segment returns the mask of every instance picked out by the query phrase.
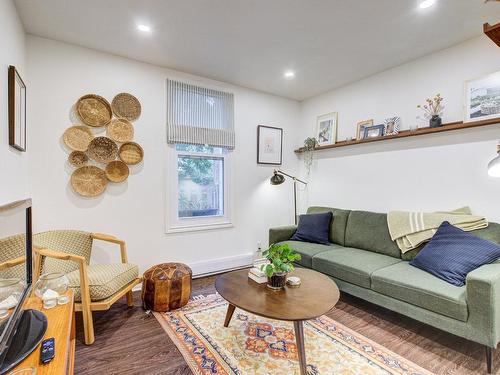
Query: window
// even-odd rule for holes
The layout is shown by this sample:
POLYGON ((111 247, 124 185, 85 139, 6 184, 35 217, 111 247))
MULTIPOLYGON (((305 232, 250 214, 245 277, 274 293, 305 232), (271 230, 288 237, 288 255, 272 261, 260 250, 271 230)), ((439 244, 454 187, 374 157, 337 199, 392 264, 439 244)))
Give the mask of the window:
POLYGON ((231 226, 229 201, 229 164, 230 152, 234 147, 233 94, 174 81, 167 79, 167 139, 170 144, 169 151, 170 161, 168 167, 167 214, 167 232, 174 232, 210 229, 231 226))
POLYGON ((229 155, 226 149, 216 147, 184 144, 177 144, 171 147, 172 161, 168 168, 176 172, 170 174, 170 197, 167 201, 170 216, 167 231, 172 232, 208 229, 230 226, 228 177, 229 165, 229 155))

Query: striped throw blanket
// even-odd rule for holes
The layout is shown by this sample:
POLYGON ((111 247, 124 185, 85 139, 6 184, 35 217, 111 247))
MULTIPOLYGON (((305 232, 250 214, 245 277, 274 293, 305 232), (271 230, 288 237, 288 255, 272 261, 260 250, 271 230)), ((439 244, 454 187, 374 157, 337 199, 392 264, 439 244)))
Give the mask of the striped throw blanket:
POLYGON ((388 213, 387 218, 390 235, 392 240, 395 241, 400 250, 404 253, 416 248, 424 242, 430 240, 442 222, 447 221, 465 231, 470 231, 488 227, 488 222, 484 217, 472 215, 471 211, 469 207, 465 207, 449 212, 436 212, 432 213, 416 212, 394 211, 388 213))

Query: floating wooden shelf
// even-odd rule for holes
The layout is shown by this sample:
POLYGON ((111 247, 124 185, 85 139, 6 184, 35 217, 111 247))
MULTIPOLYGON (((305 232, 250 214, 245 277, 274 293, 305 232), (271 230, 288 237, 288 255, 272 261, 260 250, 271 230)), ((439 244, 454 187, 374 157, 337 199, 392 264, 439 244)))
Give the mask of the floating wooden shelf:
MULTIPOLYGON (((445 124, 437 128, 432 128, 428 127, 415 130, 404 130, 399 132, 398 134, 371 138, 360 140, 354 140, 340 141, 334 144, 322 146, 317 146, 314 151, 326 150, 336 148, 383 141, 393 139, 412 137, 421 135, 430 134, 463 129, 486 126, 498 124, 500 126, 500 118, 494 119, 471 122, 456 122, 445 124)), ((295 150, 295 153, 304 153, 304 147, 295 150)))
POLYGON ((487 23, 483 25, 484 33, 494 42, 500 47, 500 23, 497 24, 492 26, 487 23))

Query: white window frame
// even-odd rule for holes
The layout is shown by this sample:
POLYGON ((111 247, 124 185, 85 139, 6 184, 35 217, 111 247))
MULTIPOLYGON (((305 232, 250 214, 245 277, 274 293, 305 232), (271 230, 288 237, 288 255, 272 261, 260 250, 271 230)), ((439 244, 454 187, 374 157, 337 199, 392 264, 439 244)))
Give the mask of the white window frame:
POLYGON ((166 177, 167 177, 166 214, 166 233, 174 233, 196 231, 210 230, 233 227, 231 220, 231 210, 232 204, 230 184, 231 179, 230 172, 230 164, 231 152, 226 150, 221 154, 205 153, 186 151, 177 151, 175 143, 168 145, 168 163, 166 177), (223 159, 223 176, 224 180, 223 184, 224 194, 223 204, 224 206, 223 215, 204 217, 188 217, 180 218, 178 215, 178 203, 179 199, 178 182, 178 159, 179 155, 213 158, 219 158, 223 159))

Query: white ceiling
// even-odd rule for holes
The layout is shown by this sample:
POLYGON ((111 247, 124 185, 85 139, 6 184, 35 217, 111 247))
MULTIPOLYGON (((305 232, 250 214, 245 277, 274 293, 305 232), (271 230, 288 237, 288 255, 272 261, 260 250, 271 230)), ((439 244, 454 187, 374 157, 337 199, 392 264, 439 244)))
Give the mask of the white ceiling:
POLYGON ((420 0, 141 0, 15 0, 16 7, 28 33, 71 43, 279 95, 300 100, 310 97, 482 34, 483 22, 495 23, 500 21, 500 4, 493 2, 484 5, 484 0, 439 0, 434 7, 423 10, 418 7, 420 0), (154 31, 149 35, 138 33, 136 23, 150 24, 154 31), (286 68, 296 71, 296 78, 288 81, 282 77, 286 68))

